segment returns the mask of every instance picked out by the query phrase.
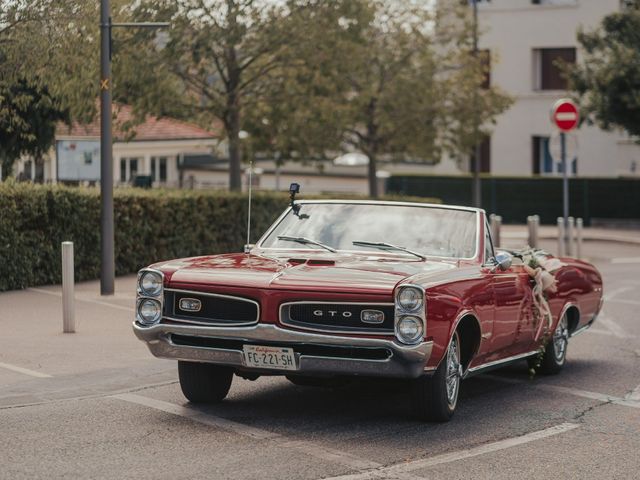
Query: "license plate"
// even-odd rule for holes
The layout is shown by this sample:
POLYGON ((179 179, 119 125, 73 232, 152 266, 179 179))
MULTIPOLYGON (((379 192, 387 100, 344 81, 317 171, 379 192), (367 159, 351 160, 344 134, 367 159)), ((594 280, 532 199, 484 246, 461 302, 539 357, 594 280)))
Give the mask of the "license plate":
POLYGON ((252 345, 244 345, 243 350, 244 358, 246 366, 251 367, 286 370, 297 370, 294 353, 293 349, 280 347, 252 345))

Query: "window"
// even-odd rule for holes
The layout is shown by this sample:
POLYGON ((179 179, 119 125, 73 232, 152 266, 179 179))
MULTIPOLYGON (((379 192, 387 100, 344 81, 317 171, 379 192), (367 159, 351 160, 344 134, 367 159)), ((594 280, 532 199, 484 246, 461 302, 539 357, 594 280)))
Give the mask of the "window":
MULTIPOLYGON (((553 158, 550 151, 550 137, 546 136, 532 136, 532 173, 542 175, 562 175, 562 163, 560 159, 553 158)), ((577 175, 577 159, 573 159, 570 164, 570 174, 577 175)))
POLYGON ((491 238, 491 231, 488 223, 485 222, 485 234, 484 247, 485 251, 484 256, 484 265, 489 264, 494 257, 494 251, 491 238))
POLYGON ((130 159, 129 160, 129 171, 130 169, 129 176, 129 180, 133 180, 137 175, 138 169, 138 159, 136 158, 132 158, 130 159))
MULTIPOLYGON (((482 141, 480 148, 480 158, 479 167, 481 173, 490 173, 491 169, 491 136, 485 136, 482 141)), ((470 161, 470 166, 469 171, 474 173, 475 150, 474 148, 470 161)))
POLYGON ((120 181, 121 183, 125 183, 127 181, 126 168, 127 159, 123 158, 120 161, 120 181))
POLYGON ((573 46, 568 48, 554 48, 534 49, 535 77, 535 90, 566 90, 568 86, 567 78, 563 70, 563 64, 574 64, 576 60, 576 50, 573 46))
POLYGON ((165 183, 167 180, 167 157, 151 157, 151 174, 153 182, 160 182, 165 183))
POLYGON ((120 182, 125 183, 133 180, 137 176, 139 159, 137 158, 121 158, 120 163, 120 182))

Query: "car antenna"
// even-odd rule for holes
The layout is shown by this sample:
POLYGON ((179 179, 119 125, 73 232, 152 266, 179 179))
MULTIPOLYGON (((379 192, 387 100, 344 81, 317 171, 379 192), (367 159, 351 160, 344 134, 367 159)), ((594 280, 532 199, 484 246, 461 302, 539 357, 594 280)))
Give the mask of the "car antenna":
POLYGON ((245 248, 245 253, 250 253, 250 237, 251 217, 252 195, 252 180, 253 162, 250 162, 249 170, 248 201, 248 206, 247 229, 247 238, 245 248))

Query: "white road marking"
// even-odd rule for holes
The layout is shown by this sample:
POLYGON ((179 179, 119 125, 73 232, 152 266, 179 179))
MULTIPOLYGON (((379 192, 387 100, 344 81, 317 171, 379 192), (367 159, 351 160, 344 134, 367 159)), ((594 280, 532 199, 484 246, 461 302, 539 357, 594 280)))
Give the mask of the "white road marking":
POLYGON ((631 286, 625 286, 623 287, 617 288, 613 290, 609 291, 604 294, 604 300, 606 301, 611 300, 620 294, 629 291, 635 290, 635 288, 631 286))
POLYGON ((325 480, 370 480, 395 478, 400 475, 441 464, 449 463, 486 454, 514 447, 546 438, 579 428, 579 424, 569 423, 562 423, 562 424, 542 430, 519 436, 481 445, 476 447, 439 455, 409 462, 401 463, 364 472, 336 477, 332 477, 325 480))
POLYGON ((615 337, 624 339, 632 337, 628 334, 627 334, 623 328, 619 325, 609 316, 601 312, 598 317, 598 324, 608 329, 615 337))
POLYGON ((628 400, 640 403, 640 385, 637 387, 627 395, 625 396, 625 400, 628 400))
POLYGON ((631 305, 640 306, 640 301, 623 299, 609 299, 608 302, 612 302, 616 303, 627 304, 631 305))
POLYGON ((51 378, 52 376, 48 374, 32 370, 17 366, 0 362, 0 368, 3 368, 9 370, 26 375, 38 378, 51 378))
POLYGON ((585 333, 592 333, 597 334, 610 336, 614 336, 614 335, 611 331, 607 330, 604 330, 591 327, 592 328, 587 329, 585 333))
POLYGON ((640 263, 640 257, 628 257, 626 258, 615 258, 611 259, 611 263, 614 264, 625 264, 630 263, 634 264, 636 263, 640 263))
MULTIPOLYGON (((76 296, 74 300, 90 303, 96 304, 126 311, 133 313, 134 309, 133 307, 127 307, 98 300, 92 299, 88 299, 76 296)), ((26 289, 37 293, 45 294, 53 296, 62 297, 62 293, 36 288, 30 288, 26 289)))
MULTIPOLYGON (((379 463, 357 457, 346 452, 325 447, 303 440, 291 440, 277 433, 253 427, 205 413, 186 407, 130 393, 125 393, 110 396, 117 399, 144 406, 168 413, 184 417, 203 424, 223 429, 241 435, 256 439, 271 439, 270 444, 276 443, 287 448, 296 450, 323 460, 342 465, 355 470, 371 469, 382 467, 379 463)), ((409 480, 408 476, 402 478, 409 480)))
POLYGON ((495 375, 485 374, 484 376, 493 380, 505 383, 518 384, 526 384, 531 387, 536 389, 550 391, 605 402, 633 408, 640 408, 640 401, 628 398, 622 398, 596 392, 554 385, 534 383, 528 381, 511 378, 506 378, 495 375))

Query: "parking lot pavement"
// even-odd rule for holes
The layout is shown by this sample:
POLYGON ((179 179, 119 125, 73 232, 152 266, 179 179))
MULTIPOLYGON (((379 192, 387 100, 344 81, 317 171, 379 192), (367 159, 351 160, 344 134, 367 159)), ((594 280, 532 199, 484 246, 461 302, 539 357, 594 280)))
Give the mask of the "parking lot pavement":
POLYGON ((636 313, 640 305, 640 267, 632 262, 614 262, 615 258, 640 258, 639 246, 589 242, 584 253, 598 265, 605 278, 606 301, 601 317, 591 330, 571 340, 567 365, 559 376, 529 378, 525 363, 464 381, 458 410, 448 424, 423 424, 410 419, 403 384, 359 382, 332 389, 294 386, 281 377, 263 377, 253 382, 235 377, 229 397, 221 404, 201 408, 187 404, 179 389, 175 362, 153 358, 132 333, 134 276, 117 279, 115 297, 99 297, 97 281, 77 285, 78 333, 62 334, 60 287, 54 286, 0 294, 0 478, 305 478, 398 479, 437 478, 502 478, 636 478, 640 467, 640 327, 636 313))

